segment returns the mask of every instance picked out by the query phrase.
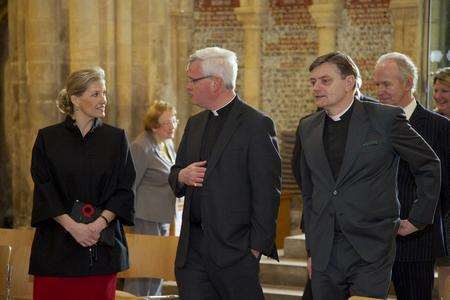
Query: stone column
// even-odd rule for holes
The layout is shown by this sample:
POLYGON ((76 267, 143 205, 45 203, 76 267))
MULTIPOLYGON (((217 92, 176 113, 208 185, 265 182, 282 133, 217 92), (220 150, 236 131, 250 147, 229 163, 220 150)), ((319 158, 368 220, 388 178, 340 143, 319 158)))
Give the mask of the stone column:
POLYGON ((341 18, 341 14, 344 7, 343 5, 343 1, 339 0, 321 1, 315 0, 313 5, 309 6, 309 11, 316 24, 318 33, 318 55, 325 54, 336 50, 336 37, 337 27, 339 26, 341 18))
POLYGON ((117 82, 116 75, 116 33, 115 28, 116 14, 117 12, 115 2, 118 6, 125 5, 118 2, 128 2, 130 1, 99 0, 99 52, 100 60, 95 64, 100 66, 104 69, 107 81, 108 105, 105 121, 111 124, 117 124, 117 105, 116 86, 117 82))
POLYGON ((193 21, 193 5, 192 0, 181 0, 180 3, 179 8, 172 12, 172 28, 173 28, 171 41, 172 59, 173 63, 172 82, 174 82, 177 112, 180 124, 176 134, 176 141, 179 142, 183 133, 185 125, 192 112, 192 106, 186 90, 186 68, 188 57, 192 51, 193 21))
POLYGON ((9 55, 5 70, 5 86, 4 121, 6 149, 9 155, 6 166, 1 166, 8 170, 11 184, 11 191, 12 213, 14 220, 15 226, 25 225, 27 221, 27 213, 26 204, 21 204, 21 201, 28 201, 27 204, 30 205, 31 194, 28 186, 26 170, 26 159, 31 156, 22 157, 26 152, 24 145, 31 135, 22 136, 24 126, 29 126, 28 119, 23 115, 27 113, 26 76, 25 21, 27 17, 25 0, 13 0, 8 2, 9 55), (21 186, 25 186, 25 193, 21 193, 21 186))
POLYGON ((11 171, 13 212, 16 227, 29 226, 32 203, 32 196, 33 184, 30 174, 31 153, 38 129, 56 122, 59 116, 54 102, 62 81, 60 77, 62 60, 59 32, 63 27, 60 23, 58 0, 43 0, 41 1, 14 1, 8 3, 10 32, 10 56, 6 67, 7 81, 6 79, 5 105, 7 136, 8 149, 11 154, 11 171))
POLYGON ((130 134, 132 138, 138 134, 143 128, 141 121, 146 109, 149 94, 148 85, 149 77, 148 79, 149 69, 149 59, 151 46, 150 43, 150 11, 152 9, 148 0, 134 0, 132 3, 132 36, 132 52, 131 56, 132 62, 132 115, 131 132, 130 134))
POLYGON ((265 1, 242 1, 241 7, 235 8, 235 12, 239 21, 243 24, 244 32, 244 55, 245 59, 244 64, 244 70, 245 68, 243 83, 244 87, 243 96, 247 103, 256 108, 260 108, 261 100, 261 51, 262 43, 261 38, 262 23, 264 25, 268 10, 265 1))
POLYGON ((100 17, 99 0, 69 0, 69 34, 70 70, 73 71, 83 68, 90 67, 100 64, 100 17))
POLYGON ((133 122, 132 113, 132 75, 131 71, 132 59, 132 7, 131 1, 117 1, 116 34, 116 93, 117 125, 122 128, 124 128, 127 132, 131 132, 132 122, 133 122))
POLYGON ((403 53, 411 57, 416 64, 417 64, 420 57, 422 45, 417 44, 421 41, 422 32, 419 26, 419 19, 420 15, 419 10, 419 4, 417 0, 391 0, 390 7, 394 28, 393 50, 399 52, 403 53))

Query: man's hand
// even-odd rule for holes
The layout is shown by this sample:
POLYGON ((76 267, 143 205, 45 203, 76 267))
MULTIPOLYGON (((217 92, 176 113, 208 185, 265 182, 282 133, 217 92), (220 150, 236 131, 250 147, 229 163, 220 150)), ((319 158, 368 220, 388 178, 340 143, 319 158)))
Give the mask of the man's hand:
POLYGON ((308 257, 307 264, 307 269, 309 278, 311 279, 312 275, 312 262, 311 257, 308 257))
POLYGON ((400 221, 400 225, 397 233, 398 235, 405 236, 410 234, 413 233, 418 230, 413 224, 406 219, 400 221))
POLYGON ((252 254, 256 257, 255 258, 259 259, 260 255, 260 252, 257 250, 251 249, 252 254))
POLYGON ((195 162, 180 170, 178 174, 178 181, 188 186, 201 187, 202 187, 202 185, 206 170, 205 166, 207 162, 205 161, 201 161, 199 162, 195 162))

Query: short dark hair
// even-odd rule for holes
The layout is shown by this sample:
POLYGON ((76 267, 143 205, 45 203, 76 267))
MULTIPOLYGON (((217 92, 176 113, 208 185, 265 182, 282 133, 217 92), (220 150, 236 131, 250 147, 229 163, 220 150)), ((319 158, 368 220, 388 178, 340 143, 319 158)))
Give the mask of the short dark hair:
POLYGON ((312 63, 309 68, 309 71, 312 72, 316 68, 321 65, 325 63, 330 63, 336 65, 340 72, 343 78, 344 78, 350 75, 354 75, 356 82, 356 89, 360 90, 359 89, 362 85, 362 80, 359 69, 351 57, 341 52, 333 52, 317 57, 312 63))

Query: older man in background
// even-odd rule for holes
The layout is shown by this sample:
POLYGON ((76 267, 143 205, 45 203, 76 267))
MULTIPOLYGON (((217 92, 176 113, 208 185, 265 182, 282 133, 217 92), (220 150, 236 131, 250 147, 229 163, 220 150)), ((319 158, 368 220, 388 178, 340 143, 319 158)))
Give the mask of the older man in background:
MULTIPOLYGON (((414 92, 418 81, 417 68, 409 57, 401 53, 393 52, 381 56, 378 60, 373 73, 373 79, 376 85, 379 99, 382 103, 397 106, 403 109, 410 124, 427 142, 441 160, 441 172, 442 182, 439 197, 439 202, 436 210, 433 224, 429 225, 419 222, 413 222, 414 226, 421 230, 406 236, 398 235, 396 239, 396 254, 393 267, 392 278, 398 300, 431 300, 434 283, 434 269, 436 258, 447 255, 443 232, 442 216, 443 208, 448 206, 450 200, 449 183, 449 153, 450 149, 449 142, 449 120, 423 107, 414 97, 414 92)), ((418 190, 414 170, 407 161, 400 159, 397 180, 398 196, 401 206, 400 219, 408 219, 417 202, 418 190)))

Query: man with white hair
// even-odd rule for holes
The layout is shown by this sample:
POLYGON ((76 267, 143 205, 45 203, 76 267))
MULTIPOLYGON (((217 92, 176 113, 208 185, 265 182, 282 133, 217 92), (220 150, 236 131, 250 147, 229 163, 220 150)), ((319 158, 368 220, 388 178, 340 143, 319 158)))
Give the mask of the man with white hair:
POLYGON ((205 109, 188 120, 179 148, 175 165, 172 167, 169 179, 170 184, 177 197, 185 196, 182 227, 177 253, 175 271, 181 299, 263 299, 262 289, 259 280, 259 261, 261 254, 278 259, 274 241, 281 186, 281 164, 273 121, 268 117, 244 103, 236 94, 235 89, 238 66, 235 53, 217 46, 196 51, 190 58, 187 70, 188 83, 187 90, 192 99, 192 103, 205 109))
POLYGON ((401 53, 393 52, 381 56, 378 60, 373 73, 373 78, 377 88, 379 99, 382 103, 402 107, 411 125, 425 140, 433 149, 441 161, 441 176, 442 180, 439 203, 435 212, 434 223, 430 225, 421 224, 410 217, 410 212, 416 204, 418 196, 417 183, 414 179, 414 174, 411 169, 409 163, 401 159, 399 164, 397 180, 398 196, 401 206, 400 216, 405 226, 422 229, 407 236, 398 235, 396 239, 396 254, 392 274, 392 279, 398 299, 406 299, 411 300, 418 299, 423 300, 432 299, 432 292, 434 284, 434 266, 436 258, 445 256, 446 252, 442 226, 441 209, 450 201, 448 172, 450 168, 449 163, 450 148, 449 143, 449 120, 425 108, 415 99, 414 94, 417 84, 417 68, 409 57, 401 53))

